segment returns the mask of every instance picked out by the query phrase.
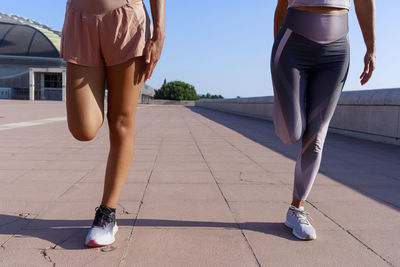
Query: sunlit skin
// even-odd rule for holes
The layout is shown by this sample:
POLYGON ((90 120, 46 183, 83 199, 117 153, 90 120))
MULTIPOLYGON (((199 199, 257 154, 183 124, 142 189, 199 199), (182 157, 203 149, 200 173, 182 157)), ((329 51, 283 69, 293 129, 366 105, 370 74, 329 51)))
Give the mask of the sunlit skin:
POLYGON ((66 100, 68 124, 70 131, 75 138, 81 141, 89 141, 95 137, 104 120, 104 88, 106 76, 108 85, 108 96, 107 119, 110 135, 110 148, 105 176, 104 190, 101 204, 115 209, 121 191, 130 168, 134 152, 134 130, 136 110, 143 82, 150 78, 161 55, 165 36, 165 0, 150 0, 153 21, 154 25, 152 38, 146 44, 143 56, 131 59, 121 64, 107 67, 88 67, 67 63, 67 96, 66 100))
POLYGON ((150 79, 157 63, 160 58, 164 42, 165 36, 165 0, 150 0, 153 22, 153 30, 152 39, 146 44, 145 51, 145 61, 146 65, 145 74, 145 80, 150 79))
MULTIPOLYGON (((354 0, 354 5, 358 20, 363 36, 366 47, 366 53, 364 57, 364 68, 360 77, 360 81, 361 85, 366 84, 370 79, 375 69, 376 53, 375 20, 376 22, 375 11, 375 4, 374 0, 354 0)), ((276 37, 284 21, 288 7, 288 0, 278 0, 275 12, 274 21, 274 37, 276 37)), ((311 7, 302 6, 298 7, 295 7, 296 9, 320 13, 323 14, 335 14, 348 13, 348 9, 329 7, 311 7)), ((296 207, 304 206, 304 200, 293 198, 291 204, 296 207)))

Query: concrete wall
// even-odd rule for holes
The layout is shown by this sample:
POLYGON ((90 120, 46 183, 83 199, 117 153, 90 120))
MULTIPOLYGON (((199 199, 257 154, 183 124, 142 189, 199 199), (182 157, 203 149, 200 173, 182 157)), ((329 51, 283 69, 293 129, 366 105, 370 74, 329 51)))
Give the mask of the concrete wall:
MULTIPOLYGON (((333 118, 330 125, 330 131, 365 139, 393 144, 400 145, 400 88, 398 89, 388 89, 357 91, 343 92, 333 118)), ((204 100, 196 101, 196 106, 213 109, 236 114, 270 120, 272 120, 273 100, 275 98, 271 97, 261 97, 213 100, 204 100)))
POLYGON ((166 100, 152 99, 148 99, 148 101, 144 102, 141 103, 146 104, 163 105, 178 105, 193 106, 195 105, 195 101, 186 101, 170 100, 166 100))
POLYGON ((255 97, 247 98, 225 99, 201 100, 195 102, 195 106, 218 110, 230 113, 263 119, 272 120, 272 112, 274 100, 274 97, 270 96, 266 97, 255 97))

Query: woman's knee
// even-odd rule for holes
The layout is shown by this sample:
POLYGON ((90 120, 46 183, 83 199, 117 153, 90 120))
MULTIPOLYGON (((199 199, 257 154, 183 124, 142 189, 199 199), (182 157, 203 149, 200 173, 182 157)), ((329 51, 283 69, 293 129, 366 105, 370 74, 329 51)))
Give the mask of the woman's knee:
POLYGON ((300 134, 296 134, 298 135, 291 133, 293 134, 283 135, 278 135, 278 136, 282 141, 283 143, 288 144, 294 144, 300 141, 302 137, 302 135, 300 134))
POLYGON ((304 132, 303 129, 289 129, 286 127, 279 127, 275 126, 275 130, 276 134, 281 140, 283 143, 288 144, 294 144, 298 142, 302 139, 303 133, 304 132))
POLYGON ((304 121, 300 115, 300 111, 291 118, 293 119, 288 119, 288 117, 284 115, 280 108, 275 105, 274 107, 275 109, 273 115, 273 121, 275 129, 276 135, 280 138, 283 143, 288 144, 294 144, 298 142, 302 139, 304 132, 305 128, 304 121))
POLYGON ((309 153, 316 154, 321 154, 323 150, 325 139, 325 135, 323 135, 321 136, 317 131, 316 133, 309 135, 311 136, 305 139, 309 141, 303 142, 305 143, 303 149, 304 150, 306 149, 311 152, 309 153))
POLYGON ((119 114, 117 115, 108 115, 108 122, 110 133, 111 140, 112 139, 122 140, 128 138, 132 138, 134 134, 134 116, 129 114, 119 114))
POLYGON ((81 141, 90 141, 94 139, 96 135, 98 130, 101 127, 93 126, 87 126, 89 125, 81 126, 72 123, 68 123, 69 130, 73 137, 78 140, 81 141))

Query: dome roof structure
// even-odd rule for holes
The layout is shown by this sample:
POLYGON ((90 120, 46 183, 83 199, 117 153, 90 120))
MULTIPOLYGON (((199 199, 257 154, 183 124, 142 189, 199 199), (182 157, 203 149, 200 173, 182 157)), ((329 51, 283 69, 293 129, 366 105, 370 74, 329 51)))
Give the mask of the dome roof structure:
POLYGON ((61 32, 55 30, 46 25, 41 24, 35 21, 14 15, 5 14, 0 12, 0 55, 35 57, 49 57, 58 58, 60 54, 61 32))
POLYGON ((155 90, 150 86, 144 83, 143 82, 142 91, 141 90, 142 94, 148 95, 149 96, 154 97, 155 93, 155 90))

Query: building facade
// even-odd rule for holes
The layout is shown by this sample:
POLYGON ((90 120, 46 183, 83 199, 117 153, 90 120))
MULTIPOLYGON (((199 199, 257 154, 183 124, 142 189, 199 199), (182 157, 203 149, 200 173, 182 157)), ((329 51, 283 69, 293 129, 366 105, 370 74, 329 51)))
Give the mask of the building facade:
POLYGON ((8 15, 0 12, 0 88, 4 88, 0 91, 0 98, 39 100, 65 100, 66 64, 60 57, 61 32, 55 30, 47 26, 32 20, 13 15, 8 15))
MULTIPOLYGON (((9 15, 0 12, 0 99, 50 100, 65 100, 66 80, 66 62, 60 58, 61 36, 61 32, 35 21, 15 15, 9 15)), ((144 85, 142 89, 141 96, 139 101, 145 103, 154 96, 154 91, 150 86, 144 85)))

